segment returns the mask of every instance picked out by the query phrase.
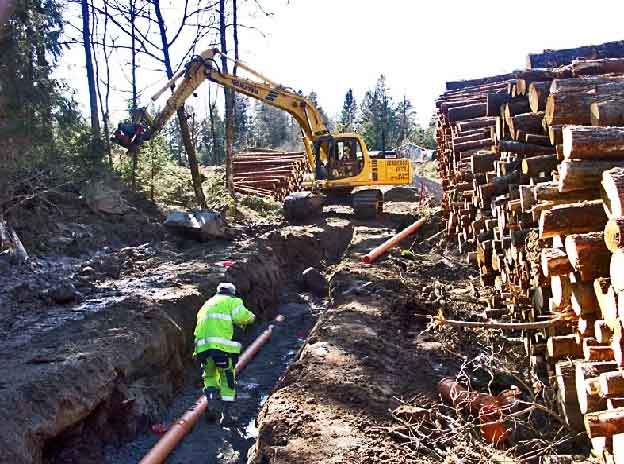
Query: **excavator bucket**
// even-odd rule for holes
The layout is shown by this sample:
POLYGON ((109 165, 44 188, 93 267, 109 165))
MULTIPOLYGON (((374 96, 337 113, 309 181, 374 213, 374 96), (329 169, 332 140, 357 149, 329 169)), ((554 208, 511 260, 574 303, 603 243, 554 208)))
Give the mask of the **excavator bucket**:
POLYGON ((311 218, 316 218, 322 214, 323 206, 325 200, 325 196, 319 193, 307 192, 293 192, 286 197, 283 204, 284 216, 289 221, 300 221, 311 218))

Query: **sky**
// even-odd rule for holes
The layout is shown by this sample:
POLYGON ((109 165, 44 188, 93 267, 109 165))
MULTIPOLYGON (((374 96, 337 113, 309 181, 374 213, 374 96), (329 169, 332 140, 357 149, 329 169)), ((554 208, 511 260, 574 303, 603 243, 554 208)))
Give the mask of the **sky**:
MULTIPOLYGON (((367 90, 373 88, 379 76, 383 73, 394 98, 398 100, 405 95, 415 106, 418 121, 426 125, 434 111, 436 97, 442 92, 446 81, 481 77, 524 68, 527 54, 549 49, 567 48, 624 39, 624 2, 619 0, 582 2, 575 0, 526 0, 520 3, 483 0, 434 0, 425 2, 413 0, 258 0, 271 15, 267 17, 254 7, 255 0, 239 0, 242 25, 253 25, 255 29, 242 27, 240 35, 240 58, 272 80, 305 92, 316 91, 321 106, 332 116, 339 115, 346 90, 352 88, 359 102, 367 90)), ((88 98, 82 51, 77 48, 66 53, 57 74, 76 90, 78 99, 85 109, 88 98)), ((140 86, 145 88, 143 103, 165 80, 162 72, 147 70, 158 67, 153 63, 145 63, 140 79, 140 86)), ((113 80, 120 90, 127 86, 129 69, 120 57, 113 67, 113 80)), ((117 91, 113 95, 113 119, 122 117, 127 95, 117 91)), ((208 86, 204 85, 198 98, 192 102, 199 112, 203 112, 208 86)), ((170 0, 167 13, 174 16, 179 10, 181 1, 170 0)), ((207 40, 199 48, 210 46, 207 40)))

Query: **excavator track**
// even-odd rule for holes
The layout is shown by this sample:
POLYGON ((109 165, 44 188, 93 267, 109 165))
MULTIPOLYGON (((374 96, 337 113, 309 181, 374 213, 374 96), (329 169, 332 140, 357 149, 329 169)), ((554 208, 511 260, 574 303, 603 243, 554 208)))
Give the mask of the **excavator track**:
POLYGON ((321 215, 323 210, 323 206, 325 202, 325 196, 319 193, 307 192, 293 192, 286 197, 283 204, 283 209, 285 217, 288 221, 297 222, 312 218, 315 218, 321 215))
POLYGON ((372 219, 383 212, 383 194, 381 190, 377 189, 367 189, 358 191, 352 194, 352 204, 355 216, 361 219, 372 219))

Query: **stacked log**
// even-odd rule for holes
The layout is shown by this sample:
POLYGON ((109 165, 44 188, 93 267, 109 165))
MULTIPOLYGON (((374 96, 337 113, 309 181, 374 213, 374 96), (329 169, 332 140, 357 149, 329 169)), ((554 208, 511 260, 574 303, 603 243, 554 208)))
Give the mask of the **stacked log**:
POLYGON ((481 284, 496 290, 490 306, 500 314, 504 305, 508 319, 520 321, 552 321, 548 330, 525 333, 525 348, 533 366, 550 375, 556 389, 561 411, 570 428, 587 432, 596 453, 609 462, 624 462, 624 206, 624 75, 624 42, 594 47, 582 47, 583 53, 563 51, 531 56, 530 62, 559 66, 545 69, 531 69, 480 80, 453 82, 437 101, 438 168, 444 192, 443 205, 447 219, 446 234, 455 239, 461 252, 475 253, 481 284), (582 54, 593 49, 595 54, 582 54))
POLYGON ((308 166, 303 152, 283 152, 266 150, 264 151, 239 153, 234 156, 233 163, 233 172, 234 188, 237 193, 268 197, 281 201, 290 193, 301 190, 303 178, 308 166))

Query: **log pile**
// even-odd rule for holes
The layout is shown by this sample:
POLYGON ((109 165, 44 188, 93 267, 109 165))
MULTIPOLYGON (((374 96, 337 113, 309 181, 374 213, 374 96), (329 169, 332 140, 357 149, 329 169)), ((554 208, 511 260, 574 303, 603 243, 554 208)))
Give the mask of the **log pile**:
POLYGON ((289 194, 296 191, 300 191, 304 175, 308 168, 304 152, 283 152, 267 150, 263 151, 238 153, 233 158, 233 172, 234 188, 236 192, 246 195, 252 195, 270 197, 280 202, 289 194))
POLYGON ((586 431, 596 454, 611 462, 624 462, 624 222, 624 43, 619 42, 569 51, 552 51, 530 56, 528 70, 477 80, 450 83, 437 101, 438 170, 442 180, 447 235, 455 239, 460 251, 475 255, 482 285, 496 289, 490 308, 504 311, 512 321, 553 321, 547 330, 524 333, 526 352, 537 372, 545 372, 556 389, 561 412, 571 429, 586 431))

